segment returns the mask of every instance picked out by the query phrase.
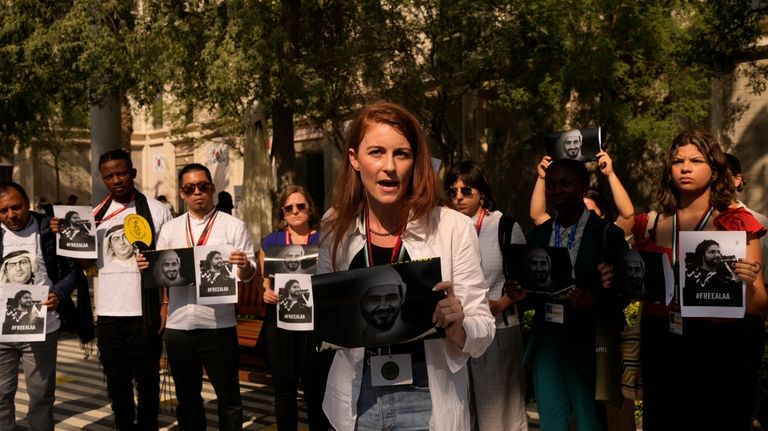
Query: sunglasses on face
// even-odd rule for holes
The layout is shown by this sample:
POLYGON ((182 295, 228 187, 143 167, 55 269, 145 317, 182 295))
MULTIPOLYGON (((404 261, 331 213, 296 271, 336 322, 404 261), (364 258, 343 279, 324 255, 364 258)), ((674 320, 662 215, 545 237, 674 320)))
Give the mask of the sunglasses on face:
POLYGON ((292 204, 283 206, 282 209, 285 214, 289 214, 294 212, 294 206, 298 212, 304 211, 307 207, 307 203, 297 203, 296 205, 292 204))
POLYGON ((212 184, 208 182, 202 182, 195 184, 186 184, 181 187, 181 191, 186 195, 190 195, 194 193, 196 189, 203 193, 204 193, 211 189, 212 184))
POLYGON ((460 192, 464 197, 471 197, 473 194, 472 187, 464 187, 456 188, 452 187, 447 189, 447 194, 451 199, 455 199, 456 198, 458 193, 460 192))

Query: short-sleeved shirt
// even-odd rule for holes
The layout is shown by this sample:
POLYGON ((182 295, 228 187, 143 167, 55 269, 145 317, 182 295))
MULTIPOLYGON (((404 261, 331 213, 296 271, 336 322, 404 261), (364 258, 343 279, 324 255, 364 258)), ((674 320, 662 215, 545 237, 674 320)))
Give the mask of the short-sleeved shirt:
MULTIPOLYGON (((118 214, 99 224, 97 228, 97 241, 99 277, 95 291, 96 315, 101 316, 142 316, 141 293, 141 276, 136 263, 135 257, 132 253, 128 258, 122 258, 114 253, 105 237, 107 232, 114 227, 122 225, 126 216, 130 214, 136 214, 135 201, 131 201, 127 206, 113 200, 105 213, 108 215, 123 208, 118 214)), ((156 234, 160 231, 161 227, 172 218, 168 206, 154 199, 147 197, 147 202, 153 221, 156 234)))

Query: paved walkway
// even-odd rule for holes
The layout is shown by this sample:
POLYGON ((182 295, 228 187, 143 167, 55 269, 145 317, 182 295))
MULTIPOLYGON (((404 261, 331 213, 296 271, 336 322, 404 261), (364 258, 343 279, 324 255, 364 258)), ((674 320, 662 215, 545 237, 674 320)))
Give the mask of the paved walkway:
MULTIPOLYGON (((114 429, 112 413, 106 394, 106 385, 95 353, 86 360, 77 340, 64 334, 60 339, 58 355, 56 400, 54 410, 56 430, 69 431, 82 430, 105 431, 114 429)), ((261 384, 241 382, 240 386, 244 407, 244 430, 276 430, 272 401, 273 392, 271 387, 261 384)), ((161 430, 179 430, 173 411, 175 389, 170 375, 164 373, 161 377, 162 403, 159 421, 161 430)), ((23 372, 20 376, 19 390, 16 397, 16 413, 18 429, 24 430, 28 429, 25 418, 28 406, 28 400, 23 372)), ((216 398, 212 386, 205 379, 203 389, 208 428, 213 430, 217 429, 216 398)), ((304 405, 300 402, 300 429, 308 429, 305 424, 306 410, 304 405)))
MULTIPOLYGON (((56 400, 54 410, 57 431, 73 431, 77 430, 106 431, 114 429, 112 413, 106 394, 106 387, 96 354, 84 359, 84 354, 75 338, 65 334, 60 338, 58 355, 56 400)), ((240 386, 244 407, 244 419, 243 430, 277 430, 273 414, 273 391, 271 387, 264 384, 241 382, 240 386)), ((175 390, 170 374, 164 373, 161 377, 161 410, 159 420, 161 430, 179 430, 173 411, 175 390)), ((204 380, 203 395, 205 405, 208 429, 213 430, 217 429, 216 398, 213 389, 207 380, 204 380)), ((24 378, 22 372, 16 399, 17 429, 28 430, 25 419, 28 407, 28 400, 24 378)), ((307 430, 305 405, 299 401, 300 430, 307 430)), ((529 425, 531 430, 538 430, 538 416, 535 411, 529 411, 529 425)))

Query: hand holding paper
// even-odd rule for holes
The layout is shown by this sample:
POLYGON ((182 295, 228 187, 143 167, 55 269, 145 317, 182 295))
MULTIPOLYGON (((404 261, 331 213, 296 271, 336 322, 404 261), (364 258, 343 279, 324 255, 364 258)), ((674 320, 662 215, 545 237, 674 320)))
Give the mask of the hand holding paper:
POLYGON ((444 290, 446 293, 446 298, 439 301, 435 309, 432 320, 436 327, 441 327, 445 329, 446 337, 459 347, 463 348, 466 338, 466 334, 463 328, 463 320, 464 318, 463 307, 460 300, 456 298, 453 292, 453 287, 451 281, 443 281, 436 285, 432 290, 444 290))

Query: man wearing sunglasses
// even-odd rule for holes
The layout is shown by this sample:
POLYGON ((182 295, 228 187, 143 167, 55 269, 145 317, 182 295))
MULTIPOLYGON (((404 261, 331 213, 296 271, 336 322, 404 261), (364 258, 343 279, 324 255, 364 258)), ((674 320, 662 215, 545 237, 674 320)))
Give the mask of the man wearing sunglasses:
MULTIPOLYGON (((242 430, 243 411, 239 388, 237 335, 234 304, 219 304, 207 305, 197 304, 194 286, 176 286, 166 289, 169 306, 165 337, 169 363, 175 384, 178 403, 176 413, 180 428, 184 430, 206 430, 206 422, 203 400, 200 394, 202 386, 202 369, 204 369, 217 394, 219 430, 242 430)), ((227 256, 221 256, 221 264, 235 265, 239 279, 247 283, 255 276, 256 272, 254 249, 249 232, 244 222, 214 207, 215 188, 209 169, 200 164, 194 163, 183 167, 178 176, 181 197, 185 203, 188 211, 167 223, 160 232, 157 248, 159 250, 208 245, 231 245, 236 249, 227 256)), ((148 264, 143 256, 138 256, 139 268, 146 269, 148 264)))
MULTIPOLYGON (((142 289, 141 276, 134 259, 115 259, 117 247, 121 256, 132 254, 130 245, 121 243, 115 232, 121 231, 126 215, 137 214, 146 219, 153 233, 150 249, 154 248, 157 235, 164 223, 172 218, 168 206, 137 191, 134 182, 136 173, 129 153, 121 149, 103 153, 99 159, 99 173, 110 195, 93 209, 96 226, 98 258, 98 280, 94 291, 97 319, 97 344, 117 429, 158 429, 159 391, 159 361, 162 349, 161 333, 164 327, 166 308, 161 302, 159 290, 142 289)), ((58 233, 59 221, 54 218, 51 223, 51 230, 58 233)))

